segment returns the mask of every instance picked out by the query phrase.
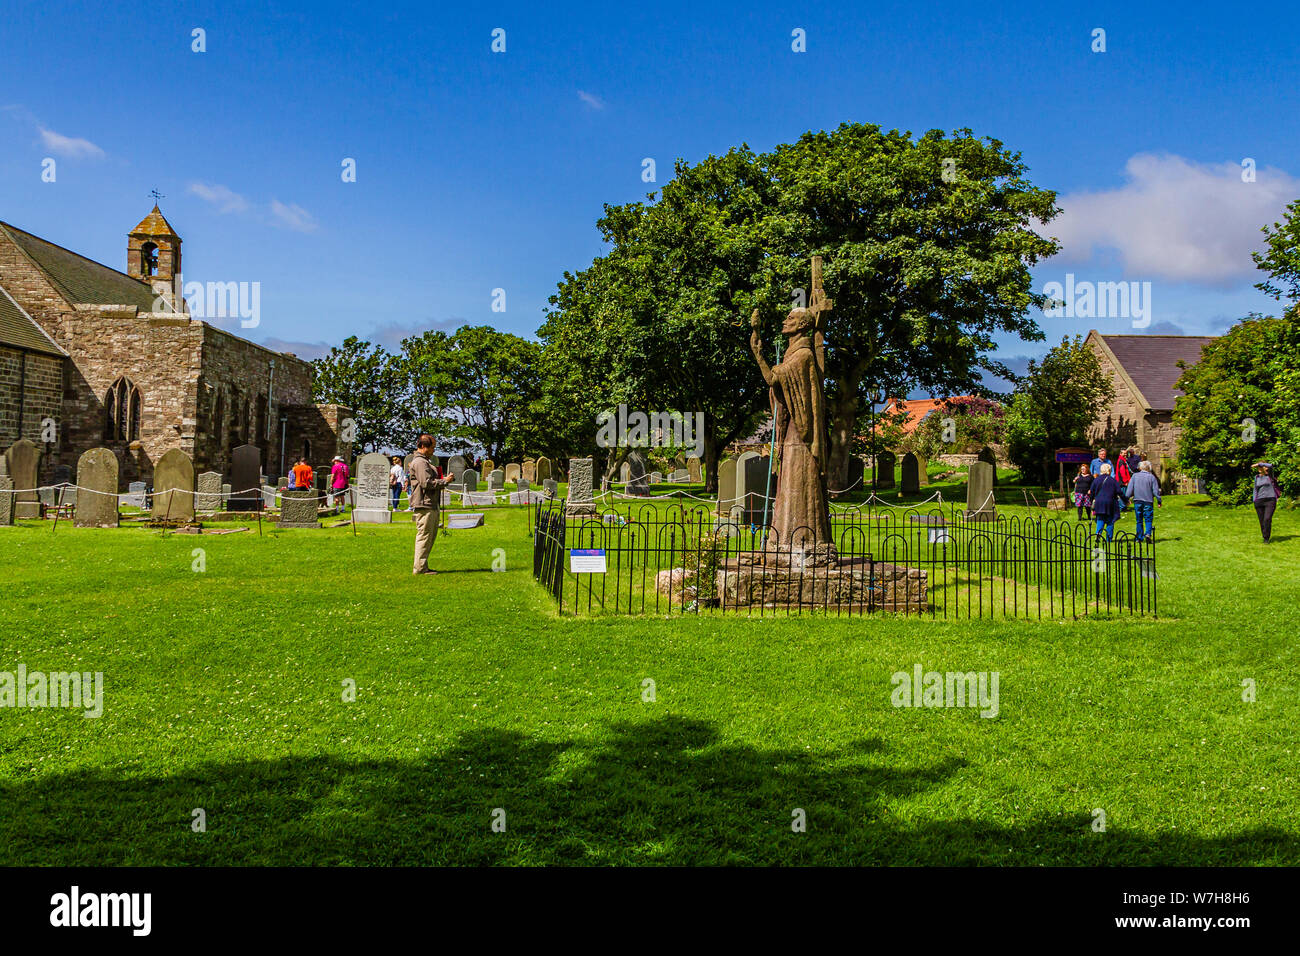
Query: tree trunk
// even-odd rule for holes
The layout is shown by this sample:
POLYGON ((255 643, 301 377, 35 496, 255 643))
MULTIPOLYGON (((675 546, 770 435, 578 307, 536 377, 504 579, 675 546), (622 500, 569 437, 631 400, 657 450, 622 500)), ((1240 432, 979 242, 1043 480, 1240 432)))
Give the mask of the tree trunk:
POLYGON ((830 443, 830 451, 827 469, 827 490, 845 489, 848 484, 848 463, 852 448, 852 443, 857 431, 859 376, 855 375, 849 378, 838 379, 838 396, 834 401, 828 400, 828 423, 830 443))
POLYGON ((718 490, 717 468, 722 449, 712 426, 705 429, 703 465, 705 469, 705 494, 716 494, 718 490))

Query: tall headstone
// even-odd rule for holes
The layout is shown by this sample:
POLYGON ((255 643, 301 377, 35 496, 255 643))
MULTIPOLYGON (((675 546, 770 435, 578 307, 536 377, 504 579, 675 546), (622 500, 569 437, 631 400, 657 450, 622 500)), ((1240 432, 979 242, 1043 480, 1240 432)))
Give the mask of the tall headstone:
POLYGON ((919 493, 920 489, 918 470, 918 457, 913 453, 909 452, 903 456, 901 466, 901 480, 900 491, 906 495, 914 495, 919 493))
POLYGON ((977 460, 970 465, 967 484, 967 503, 966 518, 971 521, 994 521, 996 516, 996 510, 992 495, 993 485, 993 466, 986 462, 977 460))
POLYGON ((761 525, 765 512, 769 521, 773 515, 770 499, 775 497, 776 487, 776 475, 772 476, 771 487, 769 491, 770 457, 752 452, 747 452, 741 456, 737 463, 736 481, 738 502, 742 509, 742 523, 749 525, 761 525))
POLYGON ((488 486, 488 490, 495 492, 504 490, 505 476, 504 469, 496 468, 491 470, 487 477, 488 486))
POLYGON ((629 469, 629 475, 625 489, 625 495, 647 496, 649 492, 649 481, 646 470, 646 460, 643 453, 638 450, 634 450, 629 453, 627 462, 629 469))
POLYGON ((471 468, 464 470, 461 474, 461 482, 466 492, 477 492, 480 476, 476 470, 471 468))
POLYGON ((978 461, 989 464, 992 468, 992 483, 995 487, 997 483, 996 467, 997 463, 996 456, 992 449, 988 446, 984 446, 978 454, 978 461))
POLYGON ((695 456, 691 456, 687 458, 687 470, 690 483, 700 483, 702 480, 702 463, 700 458, 695 456))
POLYGON ((74 516, 74 527, 118 527, 119 523, 117 495, 119 466, 117 456, 108 448, 96 448, 84 452, 78 460, 76 480, 83 493, 77 501, 74 516))
POLYGON ((552 464, 549 458, 542 456, 537 459, 535 465, 535 473, 534 482, 540 484, 552 477, 552 464))
POLYGON ((245 512, 262 510, 264 502, 260 489, 262 485, 260 470, 260 450, 254 445, 247 444, 236 447, 232 453, 231 478, 232 494, 228 504, 228 510, 245 512))
POLYGON ((630 480, 630 464, 625 460, 620 467, 620 481, 625 484, 630 480))
POLYGON ((530 458, 523 461, 521 467, 521 477, 531 483, 536 480, 536 461, 530 458))
POLYGON ((189 457, 183 451, 174 448, 166 452, 154 466, 152 507, 151 515, 154 519, 191 520, 194 515, 194 467, 189 457))
POLYGON ((356 498, 353 514, 355 521, 363 523, 391 523, 389 478, 391 465, 385 455, 375 452, 363 455, 358 461, 355 492, 356 498))
POLYGON ((196 481, 197 495, 197 510, 201 512, 212 512, 219 511, 221 507, 221 473, 209 471, 199 474, 196 481))
POLYGON ((891 451, 885 450, 877 453, 875 460, 875 486, 877 490, 893 489, 896 485, 895 472, 897 461, 896 455, 891 451))
POLYGON ((848 469, 844 491, 853 492, 863 492, 865 473, 865 461, 857 455, 850 455, 848 461, 848 469))
POLYGON ((570 459, 569 468, 568 499, 566 505, 566 514, 591 514, 597 511, 593 493, 594 462, 591 458, 570 459))
POLYGON ((40 517, 40 502, 36 489, 38 472, 39 452, 36 445, 28 439, 20 439, 11 446, 6 453, 9 475, 13 482, 14 492, 14 519, 36 518, 40 517))
POLYGON ((280 511, 279 528, 320 528, 317 496, 314 489, 296 490, 285 489, 280 496, 281 506, 280 511))
POLYGON ((452 480, 452 484, 461 484, 463 474, 468 467, 468 463, 464 456, 458 454, 451 457, 449 461, 447 470, 452 480))
POLYGON ((928 460, 919 454, 914 453, 917 460, 917 466, 918 482, 921 487, 929 486, 928 469, 928 460))
POLYGON ((483 460, 481 464, 480 473, 483 475, 489 475, 497 467, 492 459, 488 458, 483 460))
POLYGON ((719 515, 725 518, 731 518, 733 510, 736 506, 736 483, 737 463, 735 459, 725 459, 718 464, 718 488, 717 511, 719 515))
POLYGON ((8 474, 7 458, 0 455, 0 526, 11 526, 13 522, 14 498, 13 490, 14 486, 12 478, 8 474))
POLYGON ((508 483, 517 483, 520 477, 521 467, 518 463, 508 463, 504 469, 505 481, 508 483))

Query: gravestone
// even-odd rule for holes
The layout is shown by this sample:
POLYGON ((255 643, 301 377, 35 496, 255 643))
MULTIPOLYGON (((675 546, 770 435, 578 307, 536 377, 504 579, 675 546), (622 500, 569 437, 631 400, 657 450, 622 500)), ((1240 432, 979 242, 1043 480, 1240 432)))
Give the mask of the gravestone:
POLYGON ((374 452, 363 455, 358 461, 353 516, 355 521, 363 523, 391 523, 389 478, 390 466, 387 458, 382 454, 374 452))
POLYGON ((553 479, 548 479, 542 483, 543 485, 543 494, 546 499, 555 499, 558 494, 558 482, 553 479))
POLYGON ((996 487, 997 483, 996 469, 997 465, 996 455, 990 447, 984 446, 978 454, 978 461, 989 464, 993 470, 992 484, 996 487))
POLYGON ((625 484, 629 481, 630 473, 630 464, 625 460, 620 467, 620 481, 625 484))
POLYGON ((702 463, 700 458, 695 456, 691 456, 687 458, 687 470, 690 483, 700 483, 702 480, 702 463))
POLYGON ((462 496, 462 506, 469 507, 479 507, 496 505, 496 498, 494 494, 490 492, 473 492, 467 491, 462 496))
MULTIPOLYGON (((128 492, 124 499, 124 503, 129 506, 143 510, 146 506, 147 488, 147 483, 140 481, 134 481, 129 483, 128 488, 128 492)), ((228 494, 228 486, 224 486, 227 494, 228 494)))
POLYGON ((919 493, 920 485, 918 471, 918 460, 916 455, 909 452, 903 456, 901 467, 901 480, 900 491, 906 495, 914 495, 919 493))
MULTIPOLYGON (((277 481, 276 489, 285 489, 288 485, 288 481, 287 477, 280 477, 277 481)), ((223 485, 224 493, 228 494, 229 485, 223 485)))
POLYGON ((484 459, 481 465, 480 472, 483 475, 489 475, 496 467, 494 461, 491 459, 484 459))
POLYGON ((770 466, 770 457, 752 452, 747 452, 740 457, 737 464, 737 499, 741 505, 742 523, 748 525, 761 525, 765 514, 765 504, 770 505, 766 509, 768 520, 772 518, 769 496, 775 498, 776 486, 775 474, 772 477, 770 493, 768 482, 770 466))
POLYGON ((543 493, 535 491, 518 491, 509 493, 509 501, 511 505, 532 504, 545 500, 543 493))
POLYGON ((20 439, 11 446, 6 453, 8 473, 13 482, 14 492, 14 519, 36 518, 40 517, 40 507, 39 498, 36 490, 39 458, 39 452, 35 444, 26 439, 20 439))
POLYGON ((276 498, 280 490, 269 485, 263 485, 261 489, 261 495, 264 509, 274 509, 276 506, 276 498))
POLYGON ((520 478, 516 485, 516 491, 528 491, 531 487, 531 483, 527 480, 520 478))
POLYGON ((504 491, 505 475, 504 469, 496 468, 490 471, 487 479, 489 491, 504 491))
POLYGON ((734 459, 727 459, 720 462, 718 466, 718 487, 717 512, 720 516, 730 519, 736 504, 736 478, 737 464, 734 459))
POLYGON ((848 461, 848 467, 845 491, 861 492, 863 490, 865 473, 865 461, 857 455, 850 455, 848 461))
POLYGON ((521 478, 530 482, 536 481, 536 462, 532 459, 526 459, 522 462, 521 469, 521 478))
POLYGON ((877 490, 893 489, 896 483, 895 472, 897 460, 895 454, 891 451, 883 451, 876 454, 875 465, 875 486, 877 490))
POLYGON ((918 484, 922 487, 929 486, 928 469, 928 460, 917 453, 913 453, 917 461, 917 470, 918 484))
POLYGON ((505 481, 509 483, 519 482, 521 467, 518 463, 508 463, 505 468, 505 481))
POLYGON ((569 468, 568 499, 566 506, 566 514, 573 515, 595 513, 597 509, 593 495, 593 486, 594 464, 592 458, 578 458, 570 460, 569 468))
POLYGON ((231 486, 228 482, 221 485, 221 491, 222 501, 228 509, 228 505, 230 497, 231 486))
POLYGON ((232 511, 256 511, 263 509, 263 499, 259 492, 262 485, 260 463, 260 450, 254 445, 246 444, 235 448, 232 454, 231 477, 232 495, 228 503, 228 509, 232 511))
POLYGON ((7 468, 8 468, 6 456, 0 456, 0 526, 11 526, 13 522, 14 498, 13 490, 14 486, 12 478, 8 475, 7 468))
POLYGON ((648 495, 649 487, 649 480, 646 473, 646 461, 643 453, 638 450, 634 450, 628 455, 629 476, 624 492, 629 495, 642 496, 648 495))
POLYGON ((212 512, 219 511, 221 507, 221 473, 208 471, 198 475, 196 483, 197 491, 197 510, 201 512, 212 512))
POLYGON ((85 492, 77 502, 74 517, 74 527, 118 527, 119 523, 117 494, 118 488, 118 458, 109 448, 95 448, 85 452, 79 457, 76 476, 77 483, 85 492))
POLYGON ((650 472, 649 480, 651 484, 663 483, 664 478, 661 472, 657 470, 650 472))
POLYGON ((458 454, 451 457, 448 464, 448 473, 452 479, 452 484, 460 484, 462 481, 462 476, 468 466, 468 464, 464 456, 458 454))
POLYGON ((297 490, 285 490, 281 495, 281 502, 279 528, 320 528, 317 505, 316 495, 313 489, 297 490))
POLYGON ((690 481, 690 477, 689 472, 685 469, 678 469, 671 474, 668 479, 670 482, 677 483, 686 483, 690 481))
POLYGON ((970 465, 967 484, 967 502, 966 519, 972 521, 994 521, 996 516, 996 508, 992 497, 993 483, 993 466, 986 462, 977 460, 970 465))
POLYGON ((533 481, 540 484, 552 477, 552 464, 549 458, 544 456, 538 458, 535 465, 535 475, 533 481))
POLYGON ((466 492, 475 492, 478 490, 479 476, 478 472, 471 468, 463 471, 461 475, 461 482, 466 492))
POLYGON ((153 519, 192 520, 194 515, 194 468, 190 459, 181 449, 171 449, 160 458, 154 468, 153 482, 154 488, 151 515, 153 519))
POLYGON ((78 489, 73 480, 73 472, 70 466, 60 463, 54 468, 54 481, 57 486, 67 486, 56 488, 56 505, 61 495, 62 504, 74 506, 77 504, 77 495, 78 489))

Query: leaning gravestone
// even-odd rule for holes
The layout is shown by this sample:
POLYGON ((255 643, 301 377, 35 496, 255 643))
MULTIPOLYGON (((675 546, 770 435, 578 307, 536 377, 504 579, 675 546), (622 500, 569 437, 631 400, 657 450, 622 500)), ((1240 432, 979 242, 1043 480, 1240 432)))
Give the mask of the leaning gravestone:
POLYGON ((521 467, 518 463, 508 463, 505 468, 504 475, 506 483, 517 483, 520 477, 521 467))
POLYGON ((463 471, 461 475, 461 482, 466 492, 477 492, 480 477, 477 471, 471 468, 463 471))
POLYGON ((718 464, 718 486, 717 513, 725 519, 731 519, 733 510, 736 505, 736 476, 737 464, 734 459, 726 459, 718 464))
POLYGON ((4 456, 0 456, 0 526, 11 526, 13 522, 14 497, 13 490, 14 486, 12 478, 7 473, 7 460, 4 456))
POLYGON ((192 520, 194 515, 194 468, 190 459, 183 451, 174 448, 166 452, 158 461, 154 468, 153 482, 154 486, 151 515, 155 519, 192 520))
POLYGON ((505 475, 504 469, 496 468, 490 471, 487 477, 488 491, 504 491, 505 475))
POLYGON ((970 465, 967 484, 967 502, 966 519, 972 521, 994 521, 997 514, 992 494, 993 484, 993 466, 983 461, 976 461, 970 465))
POLYGON ((36 490, 39 454, 36 445, 27 439, 20 439, 9 448, 6 454, 9 475, 14 484, 14 519, 36 518, 40 517, 40 507, 39 498, 36 490))
POLYGON ((391 523, 389 478, 390 466, 387 458, 382 454, 374 452, 363 455, 358 461, 353 516, 356 522, 369 523, 391 523))
POLYGON ((920 489, 918 457, 914 454, 909 452, 903 456, 901 467, 901 492, 906 495, 914 495, 919 493, 920 489))
POLYGON ((992 483, 995 487, 997 483, 996 467, 997 463, 995 454, 990 447, 984 446, 978 454, 978 461, 988 463, 992 468, 992 483))
POLYGON ((212 512, 219 511, 221 507, 221 473, 208 471, 198 475, 196 483, 197 489, 197 510, 201 512, 212 512))
POLYGON ((875 460, 875 486, 877 490, 893 489, 895 485, 895 471, 897 459, 893 451, 882 451, 877 454, 875 460))
POLYGON ((281 502, 279 528, 320 528, 316 495, 312 489, 298 490, 286 490, 280 496, 281 502))
POLYGON ((521 469, 521 478, 530 482, 536 481, 536 462, 532 459, 526 459, 522 462, 521 469))
POLYGON ((769 499, 775 497, 776 489, 776 476, 772 476, 769 490, 770 457, 750 452, 742 455, 737 466, 737 479, 738 498, 742 500, 742 520, 745 525, 762 525, 765 513, 769 522, 773 516, 773 510, 769 505, 769 499))
POLYGON ((639 451, 631 451, 628 457, 629 475, 625 489, 626 495, 645 496, 649 494, 649 480, 646 473, 646 461, 644 455, 639 451))
POLYGON ((124 499, 124 503, 129 506, 143 510, 146 506, 147 488, 147 483, 140 481, 133 481, 128 484, 128 492, 124 499))
POLYGON ((700 483, 702 480, 702 465, 700 457, 695 456, 691 456, 687 458, 687 470, 690 483, 700 483))
POLYGON ((535 464, 535 475, 532 480, 539 484, 551 478, 552 474, 552 464, 549 458, 544 456, 538 458, 535 464))
POLYGON ((74 527, 118 527, 119 523, 117 494, 118 488, 118 458, 109 448, 94 448, 83 453, 78 460, 76 479, 83 492, 76 505, 74 516, 74 527))
POLYGON ((569 469, 568 500, 566 506, 566 514, 591 514, 597 511, 593 495, 593 486, 594 464, 591 458, 570 459, 569 469))
POLYGON ((452 479, 452 484, 462 484, 462 475, 467 468, 468 464, 464 456, 458 454, 451 457, 448 464, 448 473, 452 479))
POLYGON ((262 486, 260 463, 260 450, 254 445, 246 444, 235 448, 232 454, 231 477, 232 495, 228 503, 228 510, 244 512, 262 510, 263 500, 259 490, 262 486))

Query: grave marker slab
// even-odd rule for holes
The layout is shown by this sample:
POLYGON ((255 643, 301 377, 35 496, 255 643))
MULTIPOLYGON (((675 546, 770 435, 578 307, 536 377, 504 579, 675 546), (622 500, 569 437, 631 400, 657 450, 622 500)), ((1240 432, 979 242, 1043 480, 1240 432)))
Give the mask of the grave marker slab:
POLYGON ((194 469, 190 458, 183 451, 174 448, 168 451, 159 459, 154 468, 154 488, 151 515, 154 519, 192 520, 194 515, 194 469))
POLYGON ((978 460, 970 465, 967 486, 967 503, 966 518, 971 521, 993 521, 996 517, 996 508, 992 498, 993 482, 993 466, 986 462, 978 460))
POLYGON ((197 495, 197 510, 201 512, 215 512, 221 509, 221 473, 209 471, 199 474, 196 481, 197 495))
POLYGON ((358 458, 353 516, 355 521, 362 523, 391 523, 392 517, 389 507, 391 499, 389 486, 390 466, 387 456, 373 451, 358 458))
POLYGON ((521 467, 518 463, 508 463, 505 468, 505 480, 507 483, 516 482, 520 479, 521 467))
POLYGON ((231 476, 232 496, 227 504, 230 511, 257 511, 263 508, 263 498, 259 492, 264 483, 261 476, 260 451, 255 445, 247 444, 235 448, 232 454, 231 476))
POLYGON ((77 502, 74 517, 74 527, 118 527, 119 523, 117 491, 119 466, 117 456, 108 448, 96 448, 83 452, 78 461, 76 481, 86 491, 77 502))
POLYGON ((314 489, 294 490, 286 489, 281 495, 281 502, 279 528, 321 528, 318 517, 317 498, 314 489))
POLYGON ((38 495, 36 490, 39 458, 39 452, 35 444, 26 439, 20 439, 11 446, 6 453, 8 475, 12 479, 14 491, 14 519, 37 518, 41 515, 38 495))
POLYGON ((575 515, 596 513, 596 506, 593 493, 594 464, 592 458, 570 459, 570 469, 568 489, 568 500, 566 504, 566 514, 575 515))
POLYGON ((504 490, 505 478, 505 473, 503 469, 495 468, 489 472, 487 479, 488 487, 488 491, 500 491, 504 490))
POLYGON ((128 492, 124 499, 124 503, 129 506, 144 510, 146 506, 147 490, 147 483, 140 481, 134 481, 129 483, 128 488, 128 492))
POLYGON ((646 496, 649 492, 649 480, 646 470, 646 459, 640 451, 631 451, 628 457, 629 475, 625 491, 627 495, 646 496))

